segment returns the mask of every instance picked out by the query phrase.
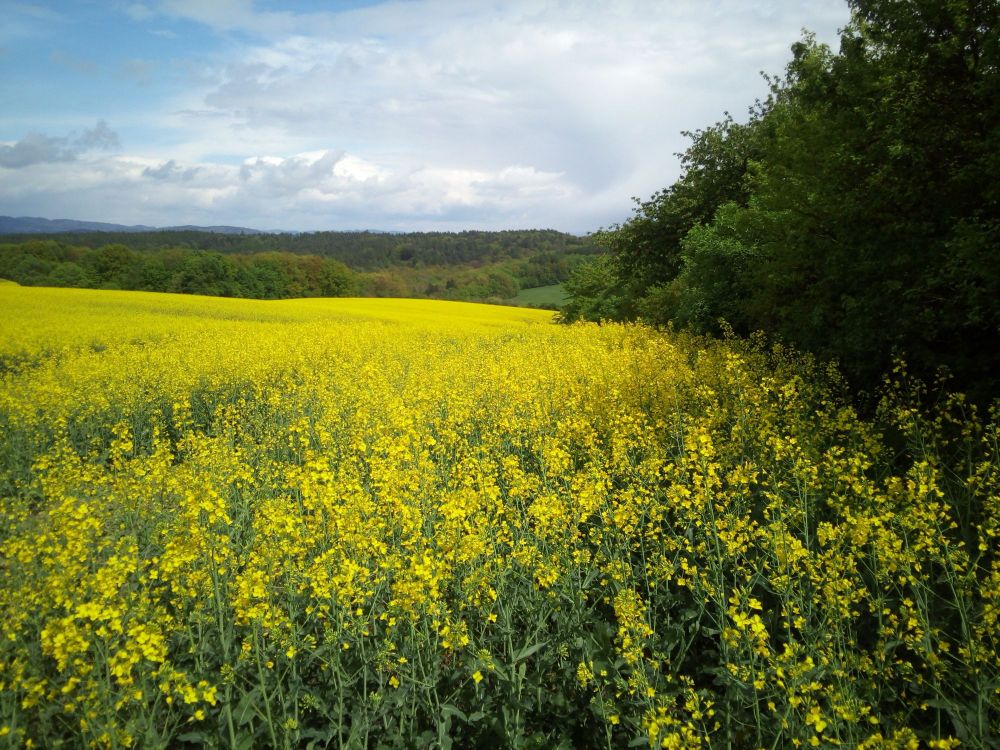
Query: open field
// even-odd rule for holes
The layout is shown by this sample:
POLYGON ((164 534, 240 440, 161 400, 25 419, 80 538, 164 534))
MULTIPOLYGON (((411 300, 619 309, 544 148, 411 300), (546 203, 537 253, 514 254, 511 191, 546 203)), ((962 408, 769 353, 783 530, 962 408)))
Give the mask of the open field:
POLYGON ((990 747, 1000 724, 1000 474, 996 426, 956 397, 928 417, 913 408, 904 380, 875 423, 864 422, 838 398, 836 380, 796 357, 628 325, 551 326, 551 314, 538 310, 416 300, 323 299, 268 302, 138 293, 0 286, 0 743, 36 747, 557 747, 788 747, 990 747))
POLYGON ((540 306, 545 305, 558 307, 566 302, 567 296, 564 291, 562 284, 555 284, 546 286, 521 289, 518 293, 511 301, 516 305, 531 306, 540 306))

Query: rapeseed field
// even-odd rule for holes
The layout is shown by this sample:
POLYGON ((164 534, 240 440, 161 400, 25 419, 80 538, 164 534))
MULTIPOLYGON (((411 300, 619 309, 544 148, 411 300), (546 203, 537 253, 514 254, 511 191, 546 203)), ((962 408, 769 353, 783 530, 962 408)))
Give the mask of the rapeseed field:
POLYGON ((552 326, 549 312, 415 300, 308 300, 265 302, 121 292, 27 288, 1 284, 0 312, 0 745, 41 748, 322 747, 757 747, 984 748, 1000 743, 1000 474, 996 419, 954 396, 927 409, 902 367, 874 419, 861 419, 841 396, 837 377, 802 358, 750 342, 712 341, 630 325, 552 326))

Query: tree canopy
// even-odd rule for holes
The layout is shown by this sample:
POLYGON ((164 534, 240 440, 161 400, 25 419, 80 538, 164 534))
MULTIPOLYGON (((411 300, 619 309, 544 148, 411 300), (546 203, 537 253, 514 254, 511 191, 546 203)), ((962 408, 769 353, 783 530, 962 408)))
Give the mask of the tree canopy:
POLYGON ((367 233, 317 233, 310 235, 218 235, 207 232, 90 233, 47 235, 40 238, 15 237, 16 242, 0 243, 0 276, 25 285, 65 286, 157 291, 268 299, 321 296, 403 296, 498 302, 511 299, 522 289, 560 284, 567 279, 575 266, 597 250, 590 240, 554 231, 528 231, 389 234, 367 233), (267 249, 284 243, 296 251, 267 249))
MULTIPOLYGON (((769 99, 754 105, 745 124, 726 116, 720 123, 695 133, 682 159, 682 177, 638 206, 630 220, 597 235, 610 254, 609 286, 626 292, 614 311, 599 310, 608 317, 637 317, 717 332, 722 320, 744 335, 759 330, 838 362, 859 387, 872 387, 898 354, 925 376, 945 366, 965 388, 994 393, 1000 366, 1000 289, 998 183, 1000 152, 1000 85, 997 1, 851 0, 852 21, 842 32, 836 53, 808 35, 794 44, 784 77, 772 80, 769 99)), ((588 305, 575 298, 564 313, 565 318, 587 317, 588 305)))

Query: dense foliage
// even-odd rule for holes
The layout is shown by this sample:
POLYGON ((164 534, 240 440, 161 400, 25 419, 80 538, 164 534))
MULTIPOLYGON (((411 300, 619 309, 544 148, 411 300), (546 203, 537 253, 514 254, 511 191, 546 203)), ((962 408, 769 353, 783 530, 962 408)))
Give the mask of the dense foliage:
POLYGON ((262 302, 104 291, 27 289, 4 283, 0 287, 0 427, 0 741, 27 747, 624 747, 737 747, 988 748, 1000 742, 1000 469, 996 415, 982 416, 960 397, 924 413, 901 373, 874 422, 864 421, 838 397, 838 381, 803 360, 742 343, 663 333, 640 325, 552 327, 543 311, 414 300, 307 300, 262 302))
POLYGON ((496 301, 512 299, 522 289, 560 284, 595 248, 584 239, 548 231, 439 233, 398 235, 366 233, 319 233, 312 235, 218 235, 207 232, 170 232, 60 235, 0 244, 0 276, 26 285, 157 291, 265 299, 323 296, 397 296, 496 301), (294 248, 296 252, 259 249, 270 246, 294 248), (180 241, 191 244, 178 246, 169 243, 180 241), (322 254, 303 252, 310 247, 322 254))
POLYGON ((759 330, 838 362, 857 386, 873 387, 898 353, 926 378, 945 365, 961 385, 987 397, 996 394, 1000 369, 1000 181, 1000 5, 994 0, 852 0, 853 21, 842 33, 837 53, 807 37, 795 45, 785 78, 774 81, 770 98, 754 107, 746 124, 725 121, 694 134, 679 181, 637 206, 634 217, 599 236, 612 255, 601 269, 582 269, 566 288, 576 297, 563 313, 567 319, 637 317, 718 332, 721 318, 741 334, 759 330))
POLYGON ((18 244, 0 245, 0 276, 25 285, 158 291, 233 297, 245 297, 269 299, 310 296, 342 296, 355 292, 358 277, 341 262, 318 256, 271 252, 252 255, 223 255, 219 253, 176 248, 139 253, 120 243, 90 248, 71 245, 55 240, 32 240, 18 244))
MULTIPOLYGON (((219 253, 251 254, 265 252, 285 252, 316 255, 335 259, 354 269, 370 271, 404 265, 413 267, 467 264, 474 263, 483 264, 550 253, 566 254, 591 252, 587 239, 551 230, 529 230, 397 233, 377 232, 332 232, 257 234, 227 234, 202 231, 159 230, 161 231, 120 233, 94 232, 59 233, 57 237, 64 244, 80 247, 98 248, 105 245, 125 244, 134 251, 159 250, 180 247, 219 253)), ((9 235, 0 239, 15 244, 33 240, 53 239, 53 234, 43 235, 9 235)))

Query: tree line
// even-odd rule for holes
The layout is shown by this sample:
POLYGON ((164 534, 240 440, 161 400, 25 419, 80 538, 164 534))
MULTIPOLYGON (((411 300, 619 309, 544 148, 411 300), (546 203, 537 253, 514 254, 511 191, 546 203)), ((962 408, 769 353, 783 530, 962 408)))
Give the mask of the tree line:
POLYGON ((0 245, 0 276, 28 285, 138 290, 268 299, 314 296, 343 296, 356 292, 358 284, 357 275, 341 262, 317 256, 277 252, 250 254, 228 254, 177 247, 138 253, 121 242, 95 247, 83 247, 54 240, 31 240, 23 243, 0 245))
MULTIPOLYGON (((549 253, 562 254, 586 253, 591 251, 591 244, 586 238, 551 230, 527 230, 397 233, 364 231, 292 233, 228 234, 191 230, 160 230, 145 232, 70 232, 57 234, 61 243, 79 247, 97 248, 107 245, 124 244, 134 251, 163 250, 173 248, 184 248, 229 254, 248 255, 269 252, 284 252, 316 255, 335 259, 354 269, 370 271, 401 266, 413 267, 492 263, 549 253)), ((51 239, 52 235, 5 235, 0 241, 17 244, 36 239, 51 239)))
MULTIPOLYGON (((92 244, 77 245, 65 235, 0 244, 0 277, 28 285, 136 290, 269 299, 328 296, 399 296, 500 302, 514 297, 520 289, 557 284, 566 280, 577 265, 596 250, 581 239, 555 233, 513 232, 505 233, 463 233, 469 236, 438 234, 438 239, 421 235, 405 235, 415 242, 405 247, 383 245, 378 262, 359 253, 350 236, 339 253, 359 264, 353 268, 331 255, 283 251, 223 252, 188 246, 146 247, 156 233, 112 234, 116 242, 96 244, 91 233, 80 234, 92 244), (454 259, 448 263, 440 260, 450 254, 454 259), (434 245, 443 236, 443 246, 434 245)), ((197 232, 194 243, 212 244, 216 239, 206 232, 197 232)))
POLYGON ((638 318, 714 334, 730 328, 743 335, 759 331, 838 363, 857 387, 873 389, 898 355, 926 378, 945 367, 958 385, 986 396, 995 395, 1000 371, 1000 211, 1000 161, 1000 10, 997 0, 849 0, 853 20, 842 31, 836 52, 807 35, 795 44, 784 77, 770 79, 770 95, 753 106, 745 123, 726 115, 720 122, 691 134, 678 181, 638 204, 627 221, 596 233, 607 254, 578 270, 565 287, 572 298, 561 314, 565 320, 638 318))

